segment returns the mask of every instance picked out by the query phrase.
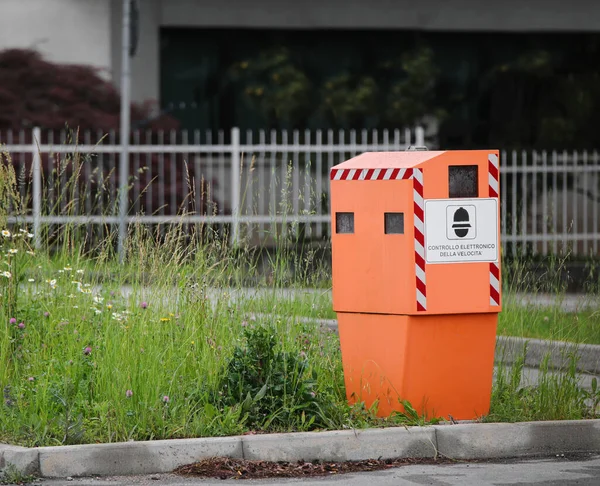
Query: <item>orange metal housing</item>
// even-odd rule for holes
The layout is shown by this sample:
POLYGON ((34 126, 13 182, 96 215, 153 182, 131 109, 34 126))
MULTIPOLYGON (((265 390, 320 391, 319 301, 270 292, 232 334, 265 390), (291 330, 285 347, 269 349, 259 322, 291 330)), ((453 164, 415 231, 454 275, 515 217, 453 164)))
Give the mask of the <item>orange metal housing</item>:
POLYGON ((361 400, 368 406, 379 400, 378 414, 384 416, 403 408, 400 400, 408 400, 420 412, 430 416, 451 416, 456 419, 472 419, 489 412, 497 318, 501 305, 490 298, 490 273, 495 271, 499 287, 500 230, 498 217, 497 231, 498 259, 492 271, 491 262, 447 263, 424 264, 423 269, 426 279, 426 309, 417 306, 415 213, 417 188, 414 178, 381 180, 382 174, 389 169, 399 169, 409 174, 418 169, 422 175, 422 196, 425 201, 442 199, 451 201, 449 191, 449 166, 477 166, 477 198, 497 197, 497 176, 490 164, 498 159, 498 151, 408 151, 388 153, 365 153, 332 168, 332 174, 346 174, 339 180, 331 180, 333 307, 337 314, 347 395, 350 401, 361 400), (404 213, 404 234, 384 234, 384 213, 404 213), (336 213, 353 213, 354 233, 336 233, 336 213), (496 194, 492 194, 491 175, 496 177, 496 194))

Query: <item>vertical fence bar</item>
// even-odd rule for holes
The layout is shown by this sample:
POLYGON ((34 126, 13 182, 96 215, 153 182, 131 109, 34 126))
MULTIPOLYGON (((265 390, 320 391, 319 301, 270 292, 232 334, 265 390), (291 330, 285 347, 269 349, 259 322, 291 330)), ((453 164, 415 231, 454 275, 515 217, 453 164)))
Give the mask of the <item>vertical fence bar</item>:
MULTIPOLYGON (((531 224, 530 222, 531 228, 528 227, 528 231, 527 235, 536 236, 539 229, 537 229, 539 213, 536 187, 538 174, 537 170, 538 162, 538 153, 534 150, 531 154, 532 159, 531 190, 531 212, 530 216, 531 224)), ((532 255, 536 255, 538 253, 537 249, 538 239, 534 237, 531 242, 532 255)))
POLYGON ((230 242, 233 247, 237 246, 239 242, 239 225, 240 203, 241 190, 240 189, 240 179, 241 175, 240 170, 241 157, 240 144, 240 128, 234 127, 231 131, 231 190, 232 212, 233 219, 230 242))
POLYGON ((33 207, 33 221, 34 247, 38 250, 41 246, 41 229, 40 225, 41 217, 41 202, 42 198, 41 183, 41 155, 38 145, 41 145, 41 131, 39 127, 34 127, 32 134, 32 142, 31 151, 33 160, 32 161, 33 183, 33 199, 32 203, 33 207))
MULTIPOLYGON (((293 197, 292 201, 294 214, 296 221, 299 214, 300 194, 299 170, 300 165, 299 160, 299 130, 293 130, 293 140, 294 148, 292 152, 292 191, 293 197)), ((295 237, 299 237, 299 226, 296 222, 295 227, 295 237)))
POLYGON ((415 128, 415 141, 417 146, 424 146, 425 144, 425 136, 423 127, 419 126, 415 128))
MULTIPOLYGON (((58 199, 55 190, 55 185, 54 158, 51 153, 47 153, 48 161, 47 189, 46 202, 46 208, 47 214, 51 216, 54 210, 55 199, 58 199)), ((54 142, 54 133, 52 129, 47 132, 47 142, 49 146, 52 146, 54 142)), ((47 226, 50 227, 50 224, 47 226)))
POLYGON ((562 168, 563 190, 562 204, 563 208, 563 226, 561 232, 563 246, 562 249, 563 253, 568 247, 568 226, 567 212, 568 208, 567 204, 568 196, 568 184, 567 179, 568 175, 567 170, 567 152, 563 150, 562 168))
MULTIPOLYGON (((330 177, 331 167, 333 166, 334 152, 334 139, 333 130, 329 129, 327 133, 327 145, 328 145, 326 177, 327 191, 330 192, 330 177)), ((329 213, 330 212, 329 199, 327 197, 327 207, 326 211, 329 213)), ((327 227, 327 236, 331 235, 331 227, 327 227)), ((321 195, 321 201, 322 199, 322 193, 321 195)))
POLYGON ((506 165, 507 155, 507 151, 502 151, 500 154, 499 166, 500 170, 500 181, 501 221, 501 235, 503 236, 508 233, 507 208, 508 188, 507 183, 507 179, 508 175, 504 169, 506 165))
MULTIPOLYGON (((219 215, 224 215, 225 213, 226 196, 227 192, 224 186, 225 186, 227 178, 226 175, 226 162, 225 153, 221 150, 219 152, 217 174, 218 179, 222 204, 219 205, 219 198, 215 198, 217 206, 217 211, 219 215)), ((217 143, 221 146, 225 145, 225 134, 224 130, 218 130, 217 135, 217 143)), ((223 223, 219 225, 221 231, 225 233, 227 224, 223 223)), ((213 193, 217 194, 213 189, 213 193)), ((232 214, 234 209, 232 206, 232 214)), ((231 233, 231 228, 229 230, 231 233)))
POLYGON ((517 176, 518 175, 517 171, 518 169, 517 152, 513 150, 511 156, 512 179, 511 196, 512 194, 511 207, 512 213, 511 218, 512 222, 511 229, 512 243, 511 248, 511 252, 512 256, 516 256, 517 252, 517 225, 518 221, 517 194, 518 189, 517 184, 518 179, 517 176))
POLYGON ((398 151, 401 150, 400 143, 400 130, 398 129, 394 129, 394 138, 393 147, 394 151, 398 151))
MULTIPOLYGON (((59 186, 59 190, 58 192, 60 200, 58 207, 63 213, 67 211, 69 204, 67 195, 68 193, 67 189, 68 187, 67 170, 69 165, 72 164, 72 154, 57 154, 57 163, 59 170, 58 176, 59 186)), ((67 146, 67 134, 64 129, 60 131, 59 142, 62 147, 67 146)))
MULTIPOLYGON (((160 152, 158 158, 158 169, 157 174, 158 180, 164 184, 166 180, 165 173, 164 152, 164 131, 161 129, 158 134, 158 143, 161 147, 160 152)), ((164 215, 164 211, 165 199, 164 190, 158 190, 159 208, 160 215, 164 215)), ((155 211, 153 208, 153 212, 155 211)))
MULTIPOLYGON (((198 153, 193 154, 194 170, 193 187, 194 193, 192 210, 198 215, 204 214, 203 202, 204 200, 204 187, 203 189, 204 182, 201 173, 201 161, 200 163, 201 154, 198 153)), ((193 145, 200 145, 200 131, 196 129, 193 133, 193 145)))
MULTIPOLYGON (((207 214, 211 215, 215 215, 216 213, 213 201, 214 195, 214 168, 213 151, 207 153, 205 166, 205 170, 207 175, 205 179, 206 181, 206 196, 207 214)), ((208 130, 206 132, 206 145, 209 146, 213 145, 213 136, 212 131, 208 130)))
MULTIPOLYGON (((18 168, 15 168, 15 172, 17 177, 17 189, 19 193, 22 200, 24 200, 27 196, 28 189, 27 184, 27 176, 28 176, 26 167, 27 163, 27 153, 21 152, 20 151, 18 159, 19 161, 18 168)), ((25 132, 24 128, 19 130, 18 142, 21 146, 25 144, 25 132)))
POLYGON ((588 157, 587 150, 585 150, 582 157, 583 161, 582 173, 583 189, 584 198, 583 199, 583 231, 584 235, 583 242, 583 251, 585 256, 588 257, 589 245, 589 236, 588 213, 588 205, 587 200, 589 197, 588 183, 591 175, 587 172, 588 164, 588 157))
POLYGON ((556 254, 558 246, 556 234, 557 234, 558 220, 558 213, 557 209, 558 203, 558 171, 557 152, 553 149, 552 156, 552 189, 553 193, 552 212, 552 223, 551 230, 553 234, 552 249, 553 254, 556 254))
MULTIPOLYGON (((152 181, 154 176, 153 173, 153 154, 149 153, 146 153, 145 158, 146 167, 145 174, 146 172, 144 191, 145 189, 145 199, 146 201, 144 209, 144 214, 153 214, 153 192, 152 181)), ((152 144, 152 132, 148 129, 145 134, 145 144, 152 144)))
MULTIPOLYGON (((323 155, 321 150, 323 146, 322 139, 322 132, 319 128, 316 133, 316 146, 317 150, 316 155, 316 192, 315 196, 316 212, 317 217, 322 215, 322 200, 323 196, 322 183, 323 162, 322 161, 323 155)), ((321 238, 323 234, 323 222, 316 222, 316 234, 317 238, 321 238)), ((328 175, 326 180, 329 180, 328 175)))
MULTIPOLYGON (((245 204, 245 213, 248 217, 253 214, 255 186, 254 181, 254 173, 256 160, 253 148, 253 131, 249 129, 246 132, 246 137, 245 144, 251 147, 244 155, 244 157, 247 161, 246 166, 247 166, 246 177, 246 185, 244 189, 246 201, 245 204)), ((255 225, 251 223, 247 223, 245 226, 246 230, 245 236, 249 242, 254 237, 255 225)))
POLYGON ((542 184, 541 188, 542 192, 542 236, 543 240, 542 247, 543 254, 545 257, 548 253, 548 243, 547 239, 548 233, 547 228, 548 230, 548 173, 547 152, 543 150, 542 155, 542 164, 543 168, 542 179, 542 184))
POLYGON ((572 248, 573 254, 576 255, 579 253, 578 249, 579 245, 577 235, 579 230, 578 219, 578 207, 579 205, 577 188, 579 176, 579 170, 580 170, 577 151, 573 151, 572 170, 573 178, 572 189, 573 197, 572 195, 573 210, 572 217, 571 238, 573 243, 572 248))
POLYGON ((522 166, 523 170, 522 175, 522 183, 521 187, 522 191, 521 200, 521 231, 522 253, 525 257, 528 252, 528 247, 526 235, 527 235, 527 152, 523 150, 522 153, 522 166))
MULTIPOLYGON (((265 184, 266 156, 266 152, 264 148, 266 144, 266 132, 262 128, 259 132, 259 139, 258 143, 262 148, 257 162, 258 178, 258 188, 259 186, 258 197, 257 212, 260 216, 269 214, 268 205, 268 200, 264 190, 265 184)), ((263 233, 265 232, 266 226, 264 222, 260 222, 258 227, 259 229, 259 238, 263 238, 263 233)))
MULTIPOLYGON (((84 158, 85 162, 84 172, 85 176, 85 182, 83 186, 83 196, 85 199, 85 211, 87 215, 92 215, 92 194, 96 191, 92 191, 91 184, 92 186, 92 168, 91 166, 93 158, 92 158, 91 154, 85 154, 88 155, 84 158)), ((84 132, 84 144, 91 145, 91 133, 89 129, 84 132)))
POLYGON ((592 230, 594 234, 593 245, 593 250, 595 258, 598 254, 598 243, 600 236, 598 233, 599 228, 598 227, 598 207, 600 204, 600 186, 600 174, 599 159, 597 151, 594 151, 592 155, 592 162, 594 166, 595 174, 594 182, 593 199, 594 203, 592 209, 592 230))
MULTIPOLYGON (((288 218, 290 210, 289 200, 286 199, 290 197, 290 189, 289 185, 290 183, 288 171, 289 157, 289 153, 286 147, 283 151, 281 158, 281 190, 279 191, 281 199, 281 206, 283 219, 281 225, 281 235, 284 236, 287 234, 287 227, 289 223, 288 218)), ((282 145, 288 145, 288 132, 284 128, 282 131, 282 145)))
MULTIPOLYGON (((304 198, 304 214, 308 216, 311 212, 311 187, 313 179, 312 178, 312 165, 310 148, 312 139, 310 130, 305 130, 304 139, 305 148, 304 155, 304 181, 305 185, 304 198)), ((305 235, 307 237, 312 236, 312 228, 309 222, 304 223, 305 235)))
MULTIPOLYGON (((180 208, 182 216, 190 215, 190 209, 192 190, 193 190, 190 177, 190 152, 181 153, 181 178, 182 190, 178 192, 181 198, 180 208)), ((187 129, 182 131, 182 135, 181 142, 184 147, 189 148, 188 131, 187 129)), ((186 233, 190 226, 187 223, 184 225, 186 233)))
MULTIPOLYGON (((271 147, 269 148, 270 154, 270 192, 271 190, 270 199, 270 208, 267 214, 270 215, 276 215, 277 211, 276 190, 276 181, 277 175, 276 164, 277 142, 277 135, 276 130, 272 129, 270 133, 270 143, 271 147)), ((277 238, 277 225, 271 218, 270 230, 271 236, 277 238)))
MULTIPOLYGON (((169 159, 169 169, 170 199, 170 208, 169 215, 176 215, 178 212, 177 196, 178 196, 177 184, 178 154, 171 151, 169 159)), ((169 134, 169 143, 171 147, 175 147, 177 143, 175 130, 172 129, 169 134)))
MULTIPOLYGON (((138 150, 134 154, 134 161, 132 182, 133 186, 132 203, 132 209, 134 214, 140 214, 140 186, 141 182, 140 171, 140 154, 138 150)), ((137 128, 133 133, 133 143, 136 147, 140 147, 140 132, 137 128)))

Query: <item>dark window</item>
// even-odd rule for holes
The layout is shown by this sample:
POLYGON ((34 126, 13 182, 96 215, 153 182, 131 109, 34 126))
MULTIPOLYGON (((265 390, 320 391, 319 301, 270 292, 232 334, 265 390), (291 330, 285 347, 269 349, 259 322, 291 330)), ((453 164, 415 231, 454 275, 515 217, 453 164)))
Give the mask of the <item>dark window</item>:
POLYGON ((384 230, 385 234, 404 234, 404 213, 384 213, 384 230))
POLYGON ((472 165, 470 166, 449 166, 449 198, 471 198, 478 197, 478 165, 472 165))
POLYGON ((354 212, 336 212, 336 233, 354 233, 354 212))

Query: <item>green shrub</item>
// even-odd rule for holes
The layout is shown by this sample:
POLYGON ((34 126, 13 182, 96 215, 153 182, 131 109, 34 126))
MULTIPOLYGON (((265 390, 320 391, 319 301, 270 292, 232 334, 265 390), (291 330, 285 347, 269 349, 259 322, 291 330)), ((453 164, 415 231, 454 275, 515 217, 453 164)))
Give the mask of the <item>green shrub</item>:
POLYGON ((266 429, 280 429, 296 423, 303 428, 326 426, 322 413, 322 395, 317 393, 317 374, 315 370, 310 370, 308 358, 304 351, 287 352, 282 349, 276 338, 278 330, 271 326, 245 327, 243 335, 243 345, 235 347, 233 354, 223 371, 224 378, 220 386, 222 403, 231 406, 240 404, 245 415, 245 420, 248 427, 266 429))

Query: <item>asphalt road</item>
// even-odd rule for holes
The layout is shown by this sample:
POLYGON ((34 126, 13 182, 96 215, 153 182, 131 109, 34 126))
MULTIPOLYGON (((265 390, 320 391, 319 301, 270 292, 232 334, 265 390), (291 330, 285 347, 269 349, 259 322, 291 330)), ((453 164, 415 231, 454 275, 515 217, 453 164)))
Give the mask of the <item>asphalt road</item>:
POLYGON ((171 486, 244 484, 250 486, 270 485, 337 486, 418 486, 422 485, 441 486, 493 486, 526 485, 563 486, 600 486, 600 454, 580 454, 576 455, 523 460, 521 459, 498 462, 460 463, 449 465, 412 465, 381 471, 302 479, 232 480, 184 478, 173 475, 163 475, 92 478, 81 478, 50 480, 39 480, 34 483, 43 486, 105 486, 128 485, 167 485, 171 486))

